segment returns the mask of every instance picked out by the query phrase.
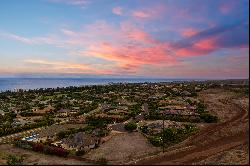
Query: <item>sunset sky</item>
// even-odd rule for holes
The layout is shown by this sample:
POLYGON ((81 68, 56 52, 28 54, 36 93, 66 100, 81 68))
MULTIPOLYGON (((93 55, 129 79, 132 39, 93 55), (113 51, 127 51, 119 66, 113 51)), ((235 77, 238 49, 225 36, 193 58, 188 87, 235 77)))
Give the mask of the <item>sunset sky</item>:
POLYGON ((32 75, 41 74, 45 75, 76 74, 102 76, 133 76, 175 78, 248 78, 249 72, 249 0, 244 0, 0 0, 0 76, 7 76, 28 74, 32 75))

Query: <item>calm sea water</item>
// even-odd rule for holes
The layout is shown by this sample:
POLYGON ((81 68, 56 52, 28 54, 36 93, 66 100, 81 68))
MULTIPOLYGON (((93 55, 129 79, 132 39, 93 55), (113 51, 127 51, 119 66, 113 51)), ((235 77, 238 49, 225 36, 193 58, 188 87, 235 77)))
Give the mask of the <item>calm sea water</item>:
POLYGON ((63 87, 74 86, 95 85, 107 84, 112 82, 115 83, 127 82, 128 83, 133 83, 154 82, 165 82, 178 81, 178 79, 156 79, 136 78, 0 78, 0 91, 12 90, 19 89, 26 89, 49 88, 63 87))

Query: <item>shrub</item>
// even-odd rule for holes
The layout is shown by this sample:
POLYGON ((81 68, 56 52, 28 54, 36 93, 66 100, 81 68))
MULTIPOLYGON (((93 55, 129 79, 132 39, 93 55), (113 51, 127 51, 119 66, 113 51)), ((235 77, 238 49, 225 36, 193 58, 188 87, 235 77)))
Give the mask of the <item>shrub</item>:
POLYGON ((81 156, 85 154, 85 151, 83 150, 79 150, 75 152, 76 157, 77 156, 81 156))
POLYGON ((153 137, 149 137, 149 140, 151 144, 157 147, 162 146, 162 138, 158 136, 151 136, 153 137))
POLYGON ((195 110, 199 113, 201 113, 205 112, 205 105, 202 103, 198 103, 197 105, 197 109, 195 110))
POLYGON ((148 126, 141 126, 140 128, 143 133, 148 133, 149 129, 148 130, 148 126))
POLYGON ((200 117, 204 122, 209 123, 214 123, 218 122, 218 117, 216 116, 211 115, 207 113, 204 113, 200 115, 200 117))
POLYGON ((23 158, 15 155, 8 155, 7 160, 7 164, 10 165, 19 165, 23 160, 23 158))
POLYGON ((108 162, 106 158, 101 158, 99 159, 98 159, 96 163, 100 165, 107 165, 108 162))
POLYGON ((130 122, 126 123, 124 127, 125 127, 126 130, 131 131, 135 130, 137 128, 137 124, 134 122, 130 122))
POLYGON ((32 148, 33 150, 39 152, 43 152, 44 148, 43 144, 39 144, 41 143, 37 144, 34 144, 32 148))

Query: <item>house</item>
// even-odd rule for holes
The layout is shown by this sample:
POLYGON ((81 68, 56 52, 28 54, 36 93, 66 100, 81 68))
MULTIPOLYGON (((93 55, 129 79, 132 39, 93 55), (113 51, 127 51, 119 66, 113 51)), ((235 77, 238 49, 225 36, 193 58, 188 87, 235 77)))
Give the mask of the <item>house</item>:
POLYGON ((185 91, 182 92, 183 95, 187 96, 191 95, 191 93, 185 90, 185 91))
POLYGON ((71 123, 78 124, 84 123, 86 121, 86 117, 81 115, 82 116, 72 117, 74 118, 69 118, 69 122, 71 123))
POLYGON ((69 123, 76 124, 80 124, 85 122, 86 120, 86 118, 82 116, 83 117, 77 117, 69 118, 69 123))
POLYGON ((196 110, 196 107, 189 105, 187 106, 187 110, 194 111, 196 110))
POLYGON ((93 137, 89 135, 87 135, 83 132, 78 132, 71 138, 64 138, 61 143, 61 146, 66 149, 70 150, 74 150, 78 151, 81 150, 87 151, 96 147, 99 143, 99 138, 97 137, 93 137))
POLYGON ((49 113, 53 111, 54 111, 54 107, 53 107, 50 105, 49 105, 43 109, 39 109, 38 107, 35 107, 31 110, 35 113, 39 113, 42 114, 49 113))
MULTIPOLYGON (((149 130, 155 134, 162 132, 163 126, 163 121, 161 120, 155 120, 157 121, 150 122, 144 126, 147 126, 149 130)), ((172 121, 168 120, 165 120, 164 123, 164 128, 171 128, 169 127, 181 128, 182 126, 183 125, 179 122, 172 121)))
POLYGON ((78 112, 75 110, 66 109, 62 109, 58 111, 57 110, 57 115, 60 117, 64 117, 72 115, 78 112))
POLYGON ((140 114, 135 117, 135 122, 139 122, 143 120, 144 120, 144 115, 140 113, 140 114))
POLYGON ((128 111, 126 111, 119 109, 112 109, 114 110, 110 110, 108 113, 114 114, 127 115, 128 113, 128 111))
POLYGON ((149 104, 145 103, 142 105, 142 109, 145 114, 148 114, 149 112, 148 105, 149 104))
POLYGON ((195 87, 195 91, 201 91, 201 88, 199 87, 195 87))
POLYGON ((6 113, 2 110, 0 110, 0 115, 4 116, 5 114, 6 113))
POLYGON ((176 105, 170 105, 172 106, 159 107, 160 110, 178 110, 182 111, 188 108, 176 105))
POLYGON ((118 105, 128 105, 128 101, 124 99, 118 99, 117 98, 116 103, 118 103, 118 105))
POLYGON ((160 112, 166 115, 180 115, 181 113, 181 111, 179 110, 165 110, 160 112))

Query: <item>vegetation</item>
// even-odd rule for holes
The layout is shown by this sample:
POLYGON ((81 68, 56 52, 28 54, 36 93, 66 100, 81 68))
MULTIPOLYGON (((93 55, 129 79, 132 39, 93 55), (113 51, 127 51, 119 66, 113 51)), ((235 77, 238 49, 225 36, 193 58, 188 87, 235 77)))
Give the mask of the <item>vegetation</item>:
POLYGON ((23 158, 15 155, 10 154, 9 156, 8 154, 7 160, 7 164, 10 165, 20 165, 23 160, 23 158))
POLYGON ((133 130, 137 129, 137 124, 135 122, 131 121, 131 122, 126 123, 124 127, 125 127, 125 129, 129 131, 133 131, 133 130))
POLYGON ((155 146, 163 146, 163 141, 165 146, 169 146, 171 145, 182 141, 192 134, 196 132, 197 132, 198 128, 194 125, 192 124, 188 124, 183 127, 185 128, 177 128, 171 127, 173 128, 168 128, 164 129, 164 131, 160 133, 155 135, 149 136, 149 141, 155 146))
POLYGON ((202 122, 209 123, 214 123, 218 122, 218 117, 210 114, 208 113, 202 113, 200 116, 200 118, 204 121, 202 122))
POLYGON ((101 158, 97 160, 96 163, 100 165, 107 165, 108 164, 108 160, 105 158, 101 158))
POLYGON ((38 152, 40 152, 46 154, 56 155, 62 157, 66 157, 69 153, 70 152, 62 148, 53 146, 46 145, 39 143, 37 143, 25 141, 18 140, 20 141, 16 141, 15 144, 18 147, 31 150, 38 152))
POLYGON ((131 117, 134 117, 138 115, 141 111, 141 106, 138 104, 134 105, 130 107, 130 112, 129 113, 131 117))

